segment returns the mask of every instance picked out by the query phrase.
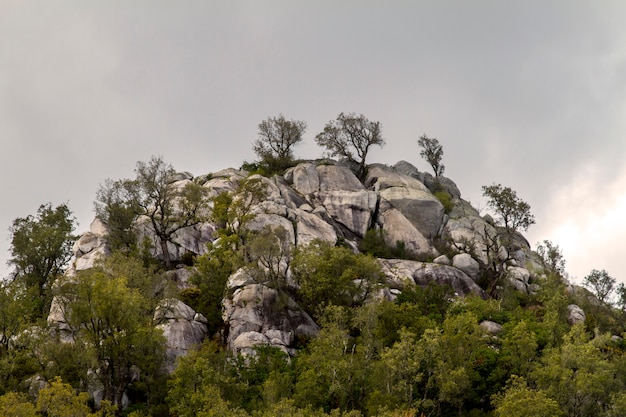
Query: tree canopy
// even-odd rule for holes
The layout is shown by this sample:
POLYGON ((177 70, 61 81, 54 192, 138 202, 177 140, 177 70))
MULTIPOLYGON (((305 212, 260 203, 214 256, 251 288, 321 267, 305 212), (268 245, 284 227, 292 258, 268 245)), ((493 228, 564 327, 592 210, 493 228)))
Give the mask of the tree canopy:
POLYGON ((422 149, 420 152, 420 156, 428 162, 432 168, 436 177, 443 175, 445 167, 441 162, 443 155, 443 149, 439 142, 436 138, 428 138, 425 133, 418 140, 418 144, 422 149))
POLYGON ((269 117, 258 125, 258 138, 254 143, 253 150, 260 159, 260 164, 270 173, 279 172, 289 167, 293 162, 294 157, 292 148, 303 140, 302 136, 306 129, 307 125, 305 121, 291 120, 287 120, 282 114, 277 117, 269 117))
POLYGON ((482 187, 483 195, 488 198, 488 206, 492 208, 499 217, 502 224, 508 231, 527 230, 531 225, 535 223, 534 215, 531 214, 529 204, 518 197, 516 192, 509 187, 504 187, 500 184, 495 184, 482 187))
POLYGON ((327 123, 323 131, 317 135, 315 139, 319 146, 326 148, 330 156, 335 156, 343 158, 358 165, 357 174, 359 178, 363 179, 365 175, 366 159, 371 146, 384 146, 385 141, 382 135, 382 128, 380 122, 373 122, 369 120, 363 115, 357 115, 354 113, 345 114, 341 112, 336 119, 327 123))
POLYGON ((10 229, 12 235, 10 251, 11 255, 9 262, 15 269, 14 279, 22 281, 38 302, 37 315, 42 317, 49 307, 50 299, 48 292, 56 277, 61 274, 73 254, 72 245, 76 238, 73 234, 76 224, 76 220, 67 205, 62 203, 54 208, 50 202, 40 206, 35 216, 31 215, 14 220, 10 229))

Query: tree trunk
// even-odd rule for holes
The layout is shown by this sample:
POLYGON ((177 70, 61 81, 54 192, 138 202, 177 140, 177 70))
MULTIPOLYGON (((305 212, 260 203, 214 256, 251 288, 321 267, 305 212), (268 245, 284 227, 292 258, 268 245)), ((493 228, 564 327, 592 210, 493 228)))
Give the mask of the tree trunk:
POLYGON ((171 263, 170 254, 168 248, 168 243, 167 239, 165 239, 161 238, 160 242, 163 255, 163 259, 165 266, 166 270, 170 270, 171 268, 171 263))

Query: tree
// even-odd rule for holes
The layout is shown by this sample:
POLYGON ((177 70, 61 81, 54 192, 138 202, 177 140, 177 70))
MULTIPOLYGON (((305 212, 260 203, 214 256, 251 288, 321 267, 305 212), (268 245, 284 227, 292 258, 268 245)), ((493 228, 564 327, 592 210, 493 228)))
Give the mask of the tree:
POLYGON ((546 269, 550 272, 559 276, 562 276, 565 272, 565 261, 562 254, 560 247, 548 240, 544 240, 543 244, 539 244, 537 248, 537 252, 541 258, 543 264, 546 269))
POLYGON ((425 133, 418 140, 418 144, 422 149, 420 152, 420 156, 428 162, 431 166, 433 170, 436 177, 443 175, 445 167, 441 162, 443 155, 443 149, 439 142, 436 138, 428 138, 425 133))
POLYGON ((528 387, 526 382, 523 377, 513 375, 507 384, 506 390, 502 393, 497 394, 492 397, 492 401, 495 406, 495 417, 554 417, 563 416, 564 414, 555 400, 549 397, 542 391, 537 391, 528 387))
POLYGON ((302 136, 307 126, 306 122, 294 120, 286 120, 282 114, 277 117, 269 117, 258 125, 258 134, 259 138, 255 141, 253 147, 254 151, 260 159, 260 163, 270 172, 274 172, 283 170, 289 167, 293 162, 293 156, 292 147, 302 141, 302 136))
POLYGON ((208 201, 205 197, 205 190, 198 184, 190 182, 181 188, 175 185, 173 179, 175 172, 171 165, 164 162, 162 157, 152 157, 148 163, 138 161, 135 171, 136 176, 134 180, 127 179, 114 182, 108 182, 101 186, 97 194, 96 209, 97 215, 111 227, 119 224, 124 228, 118 231, 120 235, 126 236, 128 225, 128 214, 132 210, 134 222, 141 216, 145 216, 153 233, 158 237, 166 269, 171 269, 171 258, 168 246, 178 230, 193 226, 203 221, 205 211, 208 207, 208 201), (118 224, 118 218, 114 216, 118 214, 121 218, 118 224))
POLYGON ((321 306, 330 304, 342 306, 353 306, 361 304, 371 292, 375 284, 382 281, 382 274, 380 266, 376 259, 368 255, 355 254, 348 248, 332 246, 326 242, 316 240, 305 248, 297 251, 292 262, 293 277, 300 286, 298 295, 303 306, 308 312, 317 316, 318 310, 321 306))
POLYGON ((588 275, 584 277, 583 285, 588 288, 593 292, 600 302, 604 303, 608 299, 615 288, 616 279, 610 276, 606 270, 599 270, 593 269, 588 275))
POLYGON ((317 135, 315 139, 318 145, 327 149, 330 156, 338 156, 358 165, 357 176, 361 179, 365 178, 366 158, 370 148, 372 145, 384 146, 385 141, 382 135, 381 126, 380 122, 371 122, 365 116, 352 113, 348 114, 340 113, 336 120, 331 121, 327 124, 322 132, 317 135))
POLYGON ((527 230, 531 225, 535 223, 534 217, 530 212, 530 205, 518 197, 515 191, 508 187, 504 187, 499 184, 493 184, 492 186, 482 186, 483 195, 488 198, 488 204, 495 212, 499 217, 505 228, 510 232, 514 232, 518 230, 527 230))
POLYGON ((140 380, 153 379, 160 375, 164 356, 164 340, 162 334, 152 323, 150 304, 137 289, 128 288, 126 277, 122 276, 112 275, 101 267, 96 267, 79 273, 76 277, 58 288, 59 307, 73 335, 74 343, 78 346, 84 346, 84 353, 88 355, 96 370, 93 374, 102 386, 104 399, 110 401, 115 405, 120 405, 125 392, 139 373, 140 380))
POLYGON ((76 237, 72 233, 76 225, 76 221, 70 209, 64 203, 53 208, 51 203, 40 205, 36 216, 30 215, 24 218, 16 218, 9 229, 12 235, 9 264, 14 266, 15 270, 14 279, 21 280, 38 304, 35 313, 37 317, 42 317, 48 308, 51 300, 49 291, 56 277, 61 274, 72 255, 72 246, 76 237))

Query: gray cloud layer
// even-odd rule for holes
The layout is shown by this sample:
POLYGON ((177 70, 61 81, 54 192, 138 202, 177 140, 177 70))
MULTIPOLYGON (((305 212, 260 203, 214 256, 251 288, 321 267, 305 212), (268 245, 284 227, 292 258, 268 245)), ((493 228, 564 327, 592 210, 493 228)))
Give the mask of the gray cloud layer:
MULTIPOLYGON (((328 1, 306 2, 280 1, 118 1, 61 1, 49 2, 0 0, 0 195, 0 228, 8 228, 13 218, 33 213, 39 204, 68 202, 85 230, 93 216, 91 206, 97 186, 107 178, 131 177, 135 162, 160 153, 178 169, 203 174, 254 159, 251 147, 259 121, 277 114, 308 121, 307 142, 297 149, 299 156, 314 157, 321 155, 312 138, 341 111, 362 113, 382 123, 388 146, 373 153, 372 161, 393 163, 404 158, 425 170, 429 167, 419 158, 416 140, 423 132, 444 144, 446 173, 476 205, 481 205, 480 186, 496 182, 511 186, 532 206, 538 221, 528 235, 532 243, 548 237, 564 247, 571 273, 580 277, 593 268, 605 268, 620 280, 626 280, 626 272, 616 248, 626 227, 614 212, 620 206, 626 185, 625 152, 626 5, 621 2, 536 1, 525 2, 391 1, 328 1)), ((0 242, 0 262, 5 263, 9 232, 0 242)))

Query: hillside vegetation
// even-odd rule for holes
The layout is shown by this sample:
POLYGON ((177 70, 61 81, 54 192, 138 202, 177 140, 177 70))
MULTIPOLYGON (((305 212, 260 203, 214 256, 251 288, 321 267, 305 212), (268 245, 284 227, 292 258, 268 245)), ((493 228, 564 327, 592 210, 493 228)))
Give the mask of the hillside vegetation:
POLYGON ((0 287, 0 416, 304 416, 396 416, 626 416, 626 346, 624 342, 626 289, 605 271, 593 270, 585 279, 585 288, 570 284, 558 245, 545 241, 532 250, 522 233, 535 223, 529 206, 511 189, 496 183, 482 187, 491 212, 483 216, 464 199, 453 181, 443 176, 443 149, 437 140, 423 135, 417 143, 435 176, 421 171, 404 160, 392 166, 365 162, 370 146, 384 146, 381 125, 358 115, 342 113, 315 138, 336 159, 295 160, 292 147, 301 141, 307 123, 277 117, 262 121, 254 148, 260 160, 199 176, 176 171, 159 156, 137 164, 134 179, 107 180, 96 192, 96 217, 88 232, 75 237, 73 213, 66 205, 43 204, 35 214, 16 219, 12 226, 11 262, 15 275, 0 287))

